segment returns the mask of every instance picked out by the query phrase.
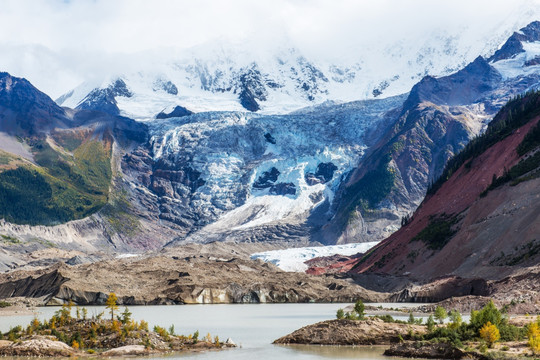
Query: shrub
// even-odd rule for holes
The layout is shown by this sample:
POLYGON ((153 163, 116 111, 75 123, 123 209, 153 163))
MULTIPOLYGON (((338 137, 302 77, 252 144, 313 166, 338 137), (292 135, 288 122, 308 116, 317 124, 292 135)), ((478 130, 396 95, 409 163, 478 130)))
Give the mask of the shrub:
POLYGON ((148 331, 148 322, 144 321, 146 320, 141 320, 138 327, 139 327, 140 330, 148 331))
POLYGON ((340 309, 337 310, 336 317, 338 319, 344 319, 345 316, 344 311, 344 310, 340 308, 340 309))
POLYGON ((492 347, 494 342, 498 341, 500 338, 500 334, 498 329, 495 325, 488 321, 482 328, 481 328, 479 333, 481 338, 487 342, 489 348, 491 348, 492 347))

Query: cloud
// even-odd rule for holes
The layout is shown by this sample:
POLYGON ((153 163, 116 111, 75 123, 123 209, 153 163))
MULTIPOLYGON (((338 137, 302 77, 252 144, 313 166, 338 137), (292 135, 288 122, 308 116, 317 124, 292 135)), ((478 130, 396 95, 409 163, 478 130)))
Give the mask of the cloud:
MULTIPOLYGON (((511 31, 538 16, 539 0, 477 0, 434 1, 430 0, 379 0, 375 1, 347 0, 154 0, 37 0, 33 1, 3 0, 0 15, 0 68, 28 78, 53 96, 59 95, 83 80, 118 67, 133 54, 158 48, 185 49, 212 41, 248 42, 251 47, 270 48, 278 46, 287 40, 305 53, 318 58, 337 58, 370 52, 374 62, 383 48, 402 43, 423 46, 428 34, 438 32, 444 36, 465 32, 469 33, 468 38, 483 39, 492 32, 494 39, 502 39, 511 31)), ((477 44, 478 52, 486 48, 486 44, 477 44)))

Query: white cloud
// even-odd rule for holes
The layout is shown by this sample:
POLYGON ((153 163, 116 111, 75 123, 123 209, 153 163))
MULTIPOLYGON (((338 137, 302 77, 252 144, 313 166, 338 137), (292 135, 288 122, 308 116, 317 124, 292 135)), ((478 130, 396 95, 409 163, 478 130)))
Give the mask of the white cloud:
MULTIPOLYGON (((381 49, 402 45, 423 47, 428 34, 435 31, 447 35, 467 31, 469 39, 484 39, 492 32, 495 39, 507 36, 508 32, 524 25, 538 15, 539 2, 527 0, 454 0, 450 1, 418 0, 379 0, 375 1, 347 0, 142 0, 34 0, 0 0, 0 69, 25 77, 53 96, 57 96, 90 77, 125 66, 126 61, 136 66, 136 59, 129 55, 158 48, 184 49, 211 41, 248 41, 252 49, 278 46, 285 38, 308 55, 321 58, 339 58, 359 54, 376 62, 381 49)), ((479 51, 485 50, 486 44, 475 44, 479 51)))

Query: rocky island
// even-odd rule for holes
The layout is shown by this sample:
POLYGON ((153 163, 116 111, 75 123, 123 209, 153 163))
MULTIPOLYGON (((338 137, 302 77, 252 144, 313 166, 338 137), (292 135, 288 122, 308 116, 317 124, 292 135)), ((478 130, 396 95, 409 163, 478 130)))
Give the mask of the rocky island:
POLYGON ((48 357, 93 356, 135 356, 161 353, 228 349, 236 346, 231 339, 221 342, 218 336, 212 337, 209 333, 205 336, 199 336, 199 332, 187 335, 176 335, 173 326, 167 329, 156 325, 151 331, 147 321, 136 321, 131 318, 131 313, 127 307, 119 314, 116 295, 112 292, 107 299, 107 308, 110 314, 110 318, 104 319, 105 313, 100 313, 89 318, 86 308, 75 307, 72 302, 65 304, 48 320, 40 321, 36 318, 25 328, 18 326, 12 328, 6 333, 0 332, 0 356, 48 357), (71 315, 74 307, 76 315, 71 315))
POLYGON ((396 320, 390 315, 366 316, 363 303, 358 300, 353 311, 345 313, 342 309, 338 310, 337 319, 325 321, 306 326, 276 340, 273 344, 286 345, 294 344, 315 345, 389 345, 383 355, 417 358, 450 359, 491 359, 536 358, 540 353, 540 317, 535 318, 529 315, 525 318, 509 319, 504 309, 498 309, 491 301, 479 311, 472 310, 470 322, 464 322, 460 313, 456 309, 449 312, 439 305, 424 325, 422 318, 414 318, 412 311, 407 321, 396 320))

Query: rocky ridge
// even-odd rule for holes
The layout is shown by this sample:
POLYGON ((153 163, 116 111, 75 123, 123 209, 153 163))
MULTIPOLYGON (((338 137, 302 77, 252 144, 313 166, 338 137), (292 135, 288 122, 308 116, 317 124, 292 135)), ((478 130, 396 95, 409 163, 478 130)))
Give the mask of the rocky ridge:
POLYGON ((252 261, 229 255, 225 258, 203 255, 182 256, 181 249, 179 255, 158 256, 120 259, 73 266, 59 264, 55 266, 38 270, 22 270, 0 275, 0 298, 18 297, 39 298, 42 304, 56 304, 71 300, 80 305, 104 304, 109 292, 113 291, 117 294, 119 303, 126 305, 164 304, 194 304, 289 302, 352 302, 359 298, 372 301, 380 301, 385 299, 387 295, 365 290, 350 280, 337 277, 315 277, 300 273, 291 273, 283 272, 273 265, 259 261, 252 261), (118 273, 124 274, 121 278, 116 277, 118 273))

